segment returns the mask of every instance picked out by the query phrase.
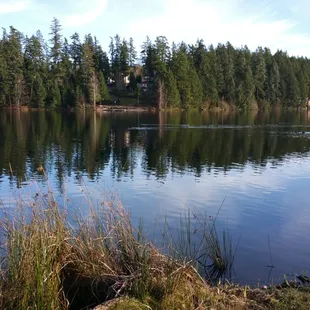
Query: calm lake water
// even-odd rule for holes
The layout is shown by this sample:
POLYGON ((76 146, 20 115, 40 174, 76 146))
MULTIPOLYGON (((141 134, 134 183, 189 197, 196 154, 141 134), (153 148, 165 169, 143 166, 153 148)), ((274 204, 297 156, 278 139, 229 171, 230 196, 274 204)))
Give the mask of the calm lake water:
POLYGON ((225 199, 217 220, 218 230, 228 230, 235 245, 239 242, 234 267, 234 281, 253 285, 272 281, 281 282, 284 274, 292 275, 310 270, 310 239, 309 235, 310 221, 310 115, 306 112, 250 112, 245 114, 231 113, 127 113, 121 112, 101 114, 83 113, 0 111, 0 202, 5 208, 12 207, 17 196, 24 199, 36 193, 38 185, 44 189, 48 186, 37 169, 41 164, 45 169, 50 183, 60 204, 66 203, 70 212, 77 208, 87 213, 86 190, 94 203, 102 201, 105 191, 116 192, 136 223, 142 218, 146 229, 152 234, 155 226, 166 218, 173 229, 179 225, 180 219, 190 208, 198 215, 215 216, 225 199), (272 263, 276 267, 272 269, 265 267, 272 263), (10 164, 14 173, 11 177, 10 164))

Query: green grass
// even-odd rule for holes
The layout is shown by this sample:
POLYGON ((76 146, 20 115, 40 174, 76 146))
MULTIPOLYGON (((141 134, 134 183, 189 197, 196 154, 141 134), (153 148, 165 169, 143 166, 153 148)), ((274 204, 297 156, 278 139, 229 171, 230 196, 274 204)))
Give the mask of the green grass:
POLYGON ((310 301, 310 293, 304 290, 291 288, 283 289, 254 290, 246 287, 238 287, 224 284, 214 286, 204 279, 197 270, 197 255, 203 252, 215 270, 229 269, 234 255, 231 241, 225 233, 222 241, 215 229, 215 221, 199 220, 191 212, 180 220, 179 234, 173 235, 168 233, 169 229, 168 224, 163 232, 163 246, 160 251, 146 238, 141 225, 136 230, 131 223, 130 217, 118 199, 113 197, 100 202, 96 208, 89 202, 90 213, 87 217, 69 215, 58 206, 50 188, 47 193, 35 194, 33 199, 17 201, 15 209, 3 209, 0 222, 2 250, 4 254, 2 259, 0 285, 0 309, 91 309, 105 303, 105 309, 257 309, 309 309, 310 301), (193 242, 193 234, 199 233, 201 237, 196 245, 193 242))

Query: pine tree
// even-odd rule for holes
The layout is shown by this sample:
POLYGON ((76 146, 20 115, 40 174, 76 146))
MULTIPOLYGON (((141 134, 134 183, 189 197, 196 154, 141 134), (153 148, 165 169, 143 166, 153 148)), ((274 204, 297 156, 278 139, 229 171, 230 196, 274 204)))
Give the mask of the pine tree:
POLYGON ((38 75, 38 76, 34 81, 33 86, 34 92, 33 90, 32 98, 33 106, 41 108, 43 108, 45 107, 47 92, 44 84, 40 75, 38 75))
POLYGON ((47 89, 47 106, 53 108, 60 108, 61 104, 61 100, 62 100, 60 91, 59 86, 57 82, 52 80, 50 81, 49 81, 47 89))
POLYGON ((180 105, 180 95, 177 87, 177 83, 175 78, 171 70, 169 69, 168 68, 165 78, 165 82, 166 92, 165 97, 167 105, 167 107, 171 108, 172 107, 179 107, 180 105))
POLYGON ((171 62, 171 69, 176 79, 178 90, 180 94, 180 103, 182 108, 189 108, 192 104, 193 100, 191 92, 191 85, 190 78, 192 78, 188 75, 189 71, 189 60, 185 52, 178 50, 173 55, 171 62))
POLYGON ((70 44, 70 48, 69 53, 73 63, 73 68, 75 73, 80 69, 82 60, 82 47, 78 33, 74 33, 71 37, 72 43, 70 44))
POLYGON ((137 82, 134 72, 131 71, 130 73, 129 80, 129 87, 131 91, 134 91, 135 90, 137 86, 137 82))
POLYGON ((170 50, 168 41, 166 37, 164 36, 158 36, 160 37, 156 37, 155 42, 155 47, 154 45, 157 55, 158 59, 162 62, 167 63, 170 59, 170 50))
POLYGON ((46 89, 44 85, 47 77, 47 70, 45 60, 43 41, 43 38, 35 36, 30 37, 32 38, 26 38, 25 50, 24 55, 24 72, 25 82, 29 100, 29 104, 34 107, 44 107, 46 98, 46 89))
POLYGON ((51 70, 50 79, 51 79, 49 83, 51 85, 49 91, 49 102, 51 107, 58 108, 60 107, 63 101, 61 95, 60 87, 63 82, 64 73, 62 70, 61 62, 62 50, 62 43, 63 45, 61 32, 62 28, 58 19, 54 18, 51 25, 50 41, 51 45, 50 52, 50 58, 51 62, 50 66, 51 70), (52 94, 56 97, 51 98, 52 94))
POLYGON ((129 72, 129 50, 127 42, 124 38, 121 45, 120 56, 120 70, 122 74, 123 77, 127 76, 129 72))
POLYGON ((152 43, 149 37, 147 35, 146 40, 142 45, 141 48, 142 49, 140 54, 141 54, 142 65, 143 64, 145 66, 147 62, 148 52, 150 47, 152 47, 152 43))
POLYGON ((133 67, 137 59, 137 54, 136 50, 134 46, 133 38, 130 38, 129 43, 129 66, 132 67, 133 67))
POLYGON ((51 25, 50 30, 51 28, 51 34, 50 32, 51 37, 50 41, 51 45, 50 55, 51 61, 54 67, 58 66, 57 65, 61 60, 62 39, 62 37, 61 32, 62 28, 58 19, 54 18, 51 25))
POLYGON ((219 99, 218 91, 217 86, 217 76, 218 72, 217 63, 217 58, 216 53, 212 45, 211 45, 208 52, 207 56, 209 64, 210 69, 210 73, 208 76, 208 87, 207 85, 208 91, 208 97, 211 103, 216 106, 218 105, 219 99))
POLYGON ((103 72, 100 72, 99 75, 99 85, 100 91, 99 89, 100 95, 100 101, 102 101, 110 99, 110 96, 109 91, 106 84, 105 78, 103 72))
POLYGON ((296 71, 296 77, 299 88, 299 92, 300 96, 299 100, 299 104, 304 105, 306 102, 306 98, 308 97, 309 91, 309 77, 306 70, 307 70, 306 67, 307 64, 305 62, 301 62, 299 63, 297 59, 293 59, 296 64, 296 69, 293 71, 296 71))
POLYGON ((301 101, 300 90, 296 76, 293 70, 289 70, 288 72, 286 90, 287 88, 287 96, 286 100, 289 106, 297 106, 301 101))
POLYGON ((265 98, 265 92, 264 88, 266 81, 267 77, 266 62, 265 64, 264 54, 263 50, 261 48, 257 49, 253 56, 253 70, 254 74, 255 92, 255 96, 258 101, 266 99, 265 98))
POLYGON ((97 72, 103 72, 104 76, 109 76, 110 72, 110 67, 109 60, 107 54, 103 51, 101 46, 95 36, 94 41, 94 57, 95 67, 97 72))
POLYGON ((74 77, 73 67, 72 63, 70 59, 70 47, 68 42, 66 38, 65 37, 62 49, 61 57, 61 61, 59 65, 63 76, 62 79, 62 84, 59 86, 62 97, 62 104, 63 108, 66 108, 73 105, 73 98, 74 98, 72 86, 74 85, 74 77))
POLYGON ((191 107, 196 107, 194 108, 201 107, 203 100, 203 94, 201 80, 200 80, 196 70, 195 69, 193 64, 191 62, 190 64, 189 71, 188 73, 190 78, 191 90, 192 98, 191 107))
POLYGON ((235 89, 234 70, 235 72, 234 63, 234 50, 232 46, 228 42, 227 46, 219 44, 217 48, 216 53, 218 61, 218 87, 219 94, 221 98, 230 102, 234 102, 235 98, 235 89))
POLYGON ((266 101, 270 103, 272 105, 279 103, 280 93, 280 74, 278 66, 275 59, 271 53, 270 49, 265 48, 264 51, 264 57, 266 65, 267 76, 264 87, 265 97, 266 101))
POLYGON ((93 104, 94 109, 96 106, 96 102, 100 100, 100 90, 98 78, 97 73, 95 69, 94 56, 92 42, 93 42, 89 34, 85 39, 84 43, 82 47, 82 60, 81 69, 84 86, 84 93, 86 98, 88 102, 93 104))
POLYGON ((201 84, 196 71, 193 64, 187 55, 185 46, 182 43, 174 54, 171 61, 171 68, 174 75, 176 79, 178 90, 180 94, 181 106, 183 108, 197 107, 201 105, 202 101, 202 93, 201 84))
POLYGON ((22 34, 13 27, 10 27, 10 33, 9 33, 5 51, 6 55, 7 70, 8 94, 8 100, 10 105, 14 105, 18 106, 22 105, 25 93, 25 86, 23 74, 23 65, 22 42, 22 34))
POLYGON ((203 94, 202 97, 203 102, 207 102, 213 104, 217 104, 218 100, 218 97, 216 85, 216 75, 214 63, 216 63, 216 55, 213 49, 208 53, 204 44, 202 40, 198 40, 196 46, 192 46, 192 51, 193 59, 197 73, 198 73, 199 80, 201 84, 201 90, 203 94))
POLYGON ((254 86, 255 88, 251 67, 250 61, 247 61, 246 54, 245 50, 238 50, 236 57, 236 62, 235 79, 234 77, 236 88, 236 93, 235 104, 239 107, 246 109, 249 105, 250 101, 254 96, 254 86))
POLYGON ((62 38, 61 31, 62 29, 60 23, 58 19, 54 18, 52 22, 50 35, 51 37, 50 41, 51 45, 50 54, 51 64, 52 74, 54 79, 59 85, 61 84, 62 74, 60 66, 62 50, 62 38))
POLYGON ((0 41, 0 106, 3 106, 7 104, 7 97, 9 93, 9 79, 8 75, 7 58, 8 37, 6 31, 3 27, 3 35, 1 40, 0 41))

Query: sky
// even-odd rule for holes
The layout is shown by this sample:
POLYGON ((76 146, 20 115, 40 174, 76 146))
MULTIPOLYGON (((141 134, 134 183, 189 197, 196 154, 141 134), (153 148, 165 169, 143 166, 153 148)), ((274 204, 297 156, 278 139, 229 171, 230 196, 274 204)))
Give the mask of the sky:
POLYGON ((310 10, 310 1, 306 0, 164 0, 149 0, 145 1, 137 0, 27 0, 0 0, 0 26, 7 28, 11 25, 28 36, 40 29, 47 40, 49 28, 53 16, 59 19, 63 27, 63 35, 69 37, 77 31, 82 37, 86 34, 90 33, 98 38, 103 47, 107 51, 111 36, 117 34, 128 39, 132 36, 138 51, 147 34, 152 40, 159 36, 166 36, 170 42, 177 42, 184 41, 189 44, 194 44, 198 38, 203 40, 208 45, 229 42, 238 47, 246 45, 253 51, 259 46, 268 47, 274 52, 278 49, 286 50, 290 55, 310 57, 310 29, 307 15, 310 10))

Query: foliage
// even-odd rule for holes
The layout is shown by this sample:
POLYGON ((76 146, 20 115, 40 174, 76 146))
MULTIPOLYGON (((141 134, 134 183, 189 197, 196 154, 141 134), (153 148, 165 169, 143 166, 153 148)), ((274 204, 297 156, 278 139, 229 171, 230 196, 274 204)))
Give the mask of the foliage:
POLYGON ((105 83, 112 81, 117 92, 125 91, 127 86, 133 93, 143 81, 144 91, 153 105, 162 108, 189 108, 212 107, 232 105, 244 109, 279 105, 287 107, 304 107, 310 94, 310 61, 304 57, 293 57, 282 51, 278 51, 274 54, 267 48, 258 47, 253 53, 245 46, 237 49, 229 43, 206 47, 202 40, 197 40, 195 45, 169 43, 165 36, 157 36, 153 42, 147 36, 140 53, 144 72, 136 72, 139 61, 133 39, 121 38, 118 34, 111 38, 109 57, 96 38, 89 34, 81 41, 78 32, 70 36, 71 42, 62 36, 62 27, 58 19, 54 18, 51 24, 49 46, 39 31, 29 38, 11 26, 8 33, 4 28, 0 44, 0 106, 11 106, 48 107, 63 108, 89 105, 95 107, 100 102, 109 98, 107 89, 102 78, 103 74, 105 83), (143 74, 142 82, 132 79, 143 74))

